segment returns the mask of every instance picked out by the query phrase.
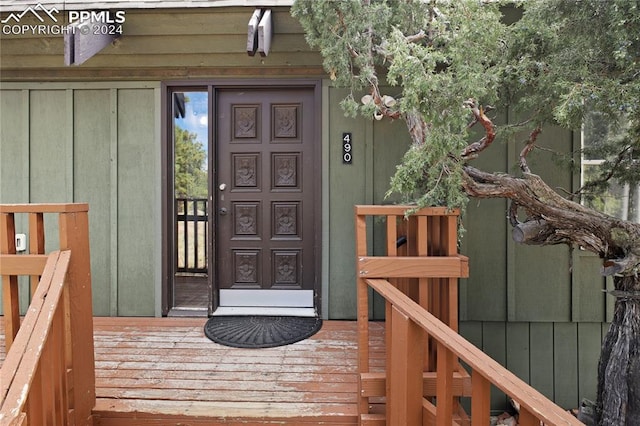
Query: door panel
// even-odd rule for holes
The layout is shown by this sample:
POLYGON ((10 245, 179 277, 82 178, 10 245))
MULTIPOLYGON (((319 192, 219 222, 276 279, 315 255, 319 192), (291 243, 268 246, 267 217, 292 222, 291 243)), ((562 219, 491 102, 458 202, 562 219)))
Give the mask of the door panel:
POLYGON ((315 229, 316 210, 314 188, 315 177, 314 150, 314 89, 296 88, 284 90, 220 90, 217 101, 217 141, 218 155, 217 196, 218 218, 217 224, 218 284, 221 294, 221 305, 236 305, 245 303, 251 305, 313 305, 313 291, 316 280, 315 261, 316 234, 315 229), (235 289, 239 293, 228 293, 235 289))

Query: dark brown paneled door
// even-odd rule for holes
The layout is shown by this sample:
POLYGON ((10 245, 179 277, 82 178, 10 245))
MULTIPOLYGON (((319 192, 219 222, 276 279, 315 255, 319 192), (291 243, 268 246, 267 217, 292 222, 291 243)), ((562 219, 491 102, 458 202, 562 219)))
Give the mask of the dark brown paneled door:
POLYGON ((287 89, 220 90, 216 101, 218 169, 216 186, 217 228, 217 284, 220 291, 220 306, 313 307, 316 276, 316 219, 319 215, 316 204, 316 164, 314 158, 316 132, 313 89, 293 88, 287 89))

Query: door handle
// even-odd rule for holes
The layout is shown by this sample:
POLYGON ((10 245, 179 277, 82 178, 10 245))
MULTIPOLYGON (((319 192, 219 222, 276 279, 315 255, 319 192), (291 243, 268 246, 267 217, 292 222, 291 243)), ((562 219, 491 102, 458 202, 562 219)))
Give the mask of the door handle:
POLYGON ((223 207, 222 206, 219 210, 219 214, 222 215, 226 215, 228 211, 227 208, 223 207))

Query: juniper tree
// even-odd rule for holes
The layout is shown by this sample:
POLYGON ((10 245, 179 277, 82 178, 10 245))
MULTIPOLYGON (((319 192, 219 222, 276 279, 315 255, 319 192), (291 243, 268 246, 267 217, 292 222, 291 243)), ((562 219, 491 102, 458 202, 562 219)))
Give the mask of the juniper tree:
POLYGON ((405 120, 412 143, 391 181, 390 188, 418 206, 435 205, 464 208, 469 197, 509 199, 508 216, 518 242, 537 245, 569 244, 595 253, 603 259, 602 274, 613 277, 616 300, 613 321, 603 343, 598 370, 597 418, 600 425, 640 425, 640 224, 614 217, 580 203, 581 198, 594 200, 612 181, 637 187, 640 180, 640 3, 635 0, 555 0, 515 2, 509 6, 522 12, 522 17, 507 25, 498 1, 458 0, 296 0, 291 13, 300 20, 310 46, 321 51, 324 68, 336 86, 351 89, 341 104, 347 115, 405 120), (574 192, 557 193, 530 169, 528 158, 538 147, 538 136, 550 124, 580 132, 582 124, 595 117, 598 124, 597 139, 585 154, 604 159, 592 181, 574 192), (518 173, 494 173, 474 167, 472 161, 480 155, 490 155, 493 141, 512 143, 515 130, 529 135, 521 147, 518 173), (491 113, 508 109, 518 113, 518 123, 497 125, 491 113), (473 126, 483 130, 480 140, 470 139, 473 126), (382 93, 383 87, 391 87, 394 93, 382 93))

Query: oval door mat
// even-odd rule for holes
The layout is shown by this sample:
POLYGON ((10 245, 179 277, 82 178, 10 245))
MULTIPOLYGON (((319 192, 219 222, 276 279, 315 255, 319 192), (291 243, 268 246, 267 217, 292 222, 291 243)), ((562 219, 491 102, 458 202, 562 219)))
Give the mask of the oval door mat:
POLYGON ((204 333, 208 338, 217 343, 228 346, 240 348, 268 348, 286 345, 300 341, 312 336, 321 328, 322 322, 321 318, 305 317, 277 316, 214 316, 209 318, 204 327, 204 333))

